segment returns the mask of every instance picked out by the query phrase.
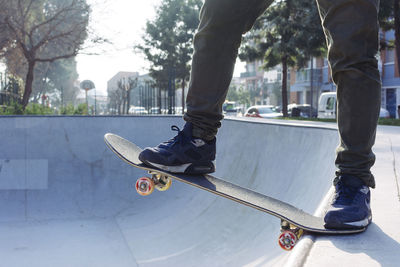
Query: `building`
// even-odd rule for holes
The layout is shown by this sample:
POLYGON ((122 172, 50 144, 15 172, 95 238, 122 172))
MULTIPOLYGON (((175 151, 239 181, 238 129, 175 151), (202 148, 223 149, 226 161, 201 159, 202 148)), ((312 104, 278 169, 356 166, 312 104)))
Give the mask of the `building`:
MULTIPOLYGON (((142 114, 178 114, 182 113, 182 88, 176 88, 174 83, 169 84, 167 89, 160 90, 155 84, 155 82, 152 77, 148 74, 141 75, 137 72, 119 72, 108 81, 107 89, 109 100, 109 108, 111 114, 125 114, 127 110, 131 109, 131 113, 135 113, 135 108, 140 108, 142 114), (118 84, 121 80, 123 84, 128 85, 129 80, 134 81, 133 86, 130 90, 129 98, 119 87, 118 84)), ((187 88, 185 88, 185 100, 187 95, 187 88)))
MULTIPOLYGON (((381 106, 388 110, 392 118, 399 118, 399 115, 397 111, 398 107, 400 104, 400 88, 399 65, 395 51, 395 49, 381 51, 379 65, 381 71, 382 81, 382 102, 381 106)), ((395 39, 394 34, 394 30, 390 31, 381 33, 381 39, 385 41, 391 41, 395 39)))
POLYGON ((111 114, 127 114, 130 107, 130 99, 127 93, 130 89, 129 84, 138 79, 140 73, 136 72, 123 72, 121 71, 114 75, 107 83, 107 93, 109 101, 109 108, 108 112, 111 114), (124 88, 120 88, 121 85, 124 88))
POLYGON ((107 89, 108 95, 109 95, 118 90, 118 84, 119 82, 124 80, 127 81, 130 79, 134 80, 135 79, 139 77, 139 73, 137 72, 125 72, 121 71, 114 75, 107 83, 107 89))
POLYGON ((318 100, 319 94, 323 91, 330 91, 334 90, 331 85, 333 84, 330 78, 328 68, 327 61, 322 58, 313 58, 308 61, 306 66, 301 69, 291 68, 290 71, 291 75, 290 84, 290 99, 289 103, 306 104, 310 104, 314 107, 316 107, 318 100))
MULTIPOLYGON (((333 83, 327 59, 321 57, 319 58, 314 58, 308 62, 305 68, 300 69, 292 68, 288 71, 288 80, 290 85, 288 89, 288 94, 289 98, 288 103, 306 104, 310 104, 315 108, 317 108, 319 96, 323 92, 336 91, 336 87, 333 83)), ((391 118, 399 118, 398 110, 400 103, 400 90, 399 63, 397 60, 395 49, 390 50, 385 50, 380 53, 378 59, 382 82, 382 99, 381 106, 389 111, 391 118)), ((249 90, 260 90, 260 97, 256 97, 255 104, 268 104, 281 105, 279 98, 275 100, 271 89, 273 84, 278 85, 280 90, 281 73, 280 66, 271 71, 265 71, 261 70, 262 62, 260 61, 246 63, 246 72, 241 74, 241 79, 245 80, 245 87, 249 90)), ((381 39, 389 42, 394 40, 394 31, 381 32, 381 39)))
POLYGON ((254 105, 279 105, 281 96, 280 95, 280 88, 282 73, 281 67, 278 66, 268 71, 262 70, 262 60, 259 60, 251 62, 247 62, 245 67, 247 71, 240 74, 240 78, 241 82, 236 81, 236 83, 240 83, 247 90, 251 91, 254 96, 254 105))

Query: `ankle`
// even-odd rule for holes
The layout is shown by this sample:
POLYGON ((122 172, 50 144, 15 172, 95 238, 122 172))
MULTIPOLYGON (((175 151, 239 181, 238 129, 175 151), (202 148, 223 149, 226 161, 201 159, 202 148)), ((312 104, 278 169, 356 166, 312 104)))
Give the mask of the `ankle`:
POLYGON ((202 129, 194 125, 193 124, 192 133, 192 137, 194 138, 198 138, 204 140, 205 142, 209 142, 214 140, 216 135, 208 133, 202 129))

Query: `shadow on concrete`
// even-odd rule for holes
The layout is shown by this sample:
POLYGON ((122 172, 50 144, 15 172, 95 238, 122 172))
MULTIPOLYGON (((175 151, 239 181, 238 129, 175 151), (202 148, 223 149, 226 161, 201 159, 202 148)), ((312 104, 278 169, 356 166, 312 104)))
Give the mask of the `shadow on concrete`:
MULTIPOLYGON (((335 247, 350 254, 366 254, 369 257, 384 267, 397 266, 400 261, 400 244, 389 235, 391 233, 385 233, 376 223, 372 223, 364 233, 346 236, 329 236, 325 237, 321 236, 318 238, 320 241, 325 240, 331 241, 335 247), (397 253, 393 253, 393 251, 397 251, 397 253)), ((352 260, 350 255, 348 260, 352 260)))

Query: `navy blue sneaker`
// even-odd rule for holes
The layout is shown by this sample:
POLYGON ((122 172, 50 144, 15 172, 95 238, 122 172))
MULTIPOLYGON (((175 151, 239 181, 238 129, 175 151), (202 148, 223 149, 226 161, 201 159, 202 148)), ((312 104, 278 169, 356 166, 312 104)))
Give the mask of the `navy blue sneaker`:
POLYGON ((204 174, 214 172, 215 170, 216 138, 210 141, 206 141, 192 136, 193 125, 188 122, 185 125, 182 131, 175 125, 170 129, 179 132, 174 138, 162 143, 155 147, 150 148, 146 148, 140 153, 139 158, 145 164, 164 170, 175 173, 196 174, 204 174))
POLYGON ((363 228, 369 225, 372 219, 372 215, 370 205, 370 190, 361 180, 356 177, 348 175, 342 175, 339 179, 335 187, 335 193, 333 201, 324 218, 326 228, 341 229, 356 229, 363 228))

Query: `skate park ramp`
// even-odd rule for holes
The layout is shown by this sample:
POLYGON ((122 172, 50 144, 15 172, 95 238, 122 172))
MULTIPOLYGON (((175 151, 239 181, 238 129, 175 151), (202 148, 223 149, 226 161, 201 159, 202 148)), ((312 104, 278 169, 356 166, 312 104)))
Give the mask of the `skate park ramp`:
MULTIPOLYGON (((147 173, 130 166, 115 156, 103 142, 104 133, 111 132, 127 138, 141 147, 153 146, 175 135, 170 129, 170 125, 184 126, 181 117, 144 117, 1 117, 0 182, 0 266, 14 267, 75 266, 256 266, 283 266, 290 255, 278 246, 280 222, 277 218, 176 181, 167 192, 156 192, 147 197, 138 196, 133 187, 135 180, 147 173)), ((338 143, 337 133, 334 127, 306 126, 297 126, 241 119, 225 119, 218 135, 216 176, 292 204, 313 214, 329 190, 334 172, 334 150, 338 143)))

